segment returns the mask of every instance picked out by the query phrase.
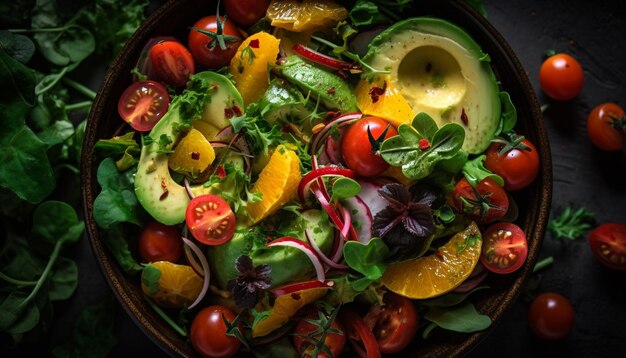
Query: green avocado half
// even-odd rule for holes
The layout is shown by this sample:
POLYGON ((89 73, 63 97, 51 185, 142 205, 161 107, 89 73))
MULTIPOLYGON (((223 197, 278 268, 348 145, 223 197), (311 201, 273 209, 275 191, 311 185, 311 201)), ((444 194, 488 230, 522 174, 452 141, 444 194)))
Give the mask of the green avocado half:
POLYGON ((389 70, 391 79, 407 101, 415 113, 426 112, 441 126, 447 123, 459 123, 465 130, 465 140, 462 148, 470 154, 480 153, 488 147, 497 130, 500 121, 501 111, 500 90, 488 56, 483 52, 478 44, 461 28, 445 20, 426 17, 417 17, 398 22, 381 33, 371 42, 364 60, 374 68, 389 70))

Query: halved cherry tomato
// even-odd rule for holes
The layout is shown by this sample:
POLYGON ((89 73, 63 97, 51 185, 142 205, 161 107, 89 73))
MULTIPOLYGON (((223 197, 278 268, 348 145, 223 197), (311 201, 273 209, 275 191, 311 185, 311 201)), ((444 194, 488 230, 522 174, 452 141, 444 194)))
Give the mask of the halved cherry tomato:
POLYGON ((241 26, 248 27, 253 25, 264 17, 269 6, 271 0, 225 0, 224 4, 227 15, 235 22, 241 26))
POLYGON ((238 48, 242 41, 239 33, 233 22, 224 17, 220 17, 219 23, 216 16, 212 15, 201 18, 195 23, 189 33, 188 40, 188 45, 192 55, 196 62, 202 66, 213 69, 222 67, 230 63, 238 48))
POLYGON ((382 139, 386 139, 397 135, 397 130, 387 121, 381 118, 372 116, 367 116, 352 124, 346 131, 341 140, 341 152, 344 160, 348 167, 356 172, 358 175, 366 177, 373 177, 378 175, 385 171, 389 166, 377 152, 379 148, 373 148, 368 132, 369 131, 375 140, 381 139, 379 145, 382 143, 382 139), (378 138, 386 131, 384 138, 378 138))
POLYGON ((190 76, 195 73, 195 66, 193 58, 191 54, 186 47, 177 41, 167 40, 155 43, 150 50, 150 62, 151 70, 157 80, 176 87, 181 87, 185 86, 190 76))
MULTIPOLYGON (((315 345, 314 341, 305 337, 315 338, 319 340, 321 336, 317 335, 312 337, 311 335, 318 327, 311 323, 307 322, 307 319, 313 319, 318 318, 315 316, 308 316, 304 319, 300 320, 296 326, 293 341, 295 347, 298 353, 301 357, 312 356, 315 345)), ((345 330, 342 324, 337 319, 331 323, 331 328, 341 331, 343 334, 334 333, 330 333, 326 335, 324 343, 332 353, 333 357, 337 357, 340 355, 344 348, 346 340, 345 330)), ((316 357, 325 358, 330 357, 325 351, 321 350, 316 357)))
POLYGON ((624 110, 615 103, 604 103, 594 108, 588 117, 587 124, 587 129, 589 137, 593 144, 599 148, 606 151, 617 151, 626 148, 626 119, 624 110))
POLYGON ((529 325, 534 334, 543 339, 550 340, 556 340, 564 338, 571 332, 574 322, 574 310, 568 299, 557 293, 549 292, 537 296, 533 301, 529 309, 528 320, 529 325))
POLYGON ((175 263, 180 259, 183 251, 183 243, 179 229, 174 226, 170 226, 162 224, 156 221, 151 221, 143 228, 138 241, 138 251, 143 262, 169 261, 175 263))
POLYGON ((190 201, 186 210, 186 223, 193 236, 202 243, 213 246, 222 244, 230 240, 234 234, 236 223, 235 216, 229 205, 224 199, 217 195, 211 194, 197 196, 190 201))
POLYGON ((524 263, 528 254, 528 245, 526 235, 516 224, 501 222, 491 226, 483 233, 483 245, 480 259, 483 265, 489 270, 495 273, 502 274, 506 274, 511 273, 519 269, 524 263))
POLYGON ((582 68, 579 62, 571 56, 563 53, 551 56, 544 61, 540 69, 539 78, 542 89, 548 96, 556 100, 568 100, 572 99, 578 95, 582 89, 584 76, 582 68))
POLYGON ((372 330, 378 342, 381 354, 390 354, 397 353, 406 348, 416 335, 418 326, 418 313, 412 301, 404 297, 391 292, 388 292, 383 295, 384 305, 378 305, 372 306, 363 320, 372 330))
POLYGON ((589 244, 594 255, 601 263, 610 268, 617 270, 626 270, 626 225, 615 223, 605 223, 593 230, 589 236, 589 244))
POLYGON ((381 358, 381 352, 374 334, 359 315, 350 308, 343 308, 340 313, 340 319, 346 328, 347 339, 348 339, 360 358, 381 358))
POLYGON ((232 323, 236 315, 230 310, 222 306, 214 305, 203 309, 196 315, 192 323, 190 331, 190 337, 191 343, 195 350, 203 357, 233 357, 240 349, 241 343, 236 337, 226 335, 227 329, 224 319, 232 323))
MULTIPOLYGON (((503 178, 505 183, 504 188, 508 191, 515 191, 523 189, 532 183, 536 177, 539 171, 539 158, 535 147, 528 139, 524 139, 519 143, 529 149, 515 147, 504 153, 500 153, 505 146, 503 143, 495 142, 491 144, 486 153, 485 167, 503 178)), ((517 134, 517 138, 521 137, 517 134)))
POLYGON ((509 206, 509 201, 504 189, 491 178, 487 178, 478 183, 474 189, 466 178, 462 178, 455 186, 450 198, 449 203, 456 212, 464 214, 470 218, 482 224, 490 223, 502 217, 507 213, 509 206))
POLYGON ((170 97, 166 88, 158 82, 148 81, 135 82, 126 89, 118 101, 118 112, 124 121, 128 122, 133 129, 143 132, 151 130, 167 111, 169 107, 170 97))

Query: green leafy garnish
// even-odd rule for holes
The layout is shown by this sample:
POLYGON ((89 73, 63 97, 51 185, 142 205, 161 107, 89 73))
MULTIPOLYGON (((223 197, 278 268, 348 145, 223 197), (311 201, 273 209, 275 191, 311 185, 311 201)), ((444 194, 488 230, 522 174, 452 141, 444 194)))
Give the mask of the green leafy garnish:
POLYGON ((333 182, 331 191, 333 200, 338 200, 347 199, 353 197, 359 193, 361 189, 360 184, 353 179, 345 177, 337 179, 333 182))
POLYGON ((566 238, 572 240, 582 236, 585 232, 591 228, 595 214, 583 207, 575 210, 571 207, 566 207, 560 214, 560 215, 549 220, 548 229, 555 238, 566 238))
POLYGON ((504 182, 503 178, 496 174, 491 171, 484 166, 484 162, 487 156, 483 154, 471 160, 466 161, 463 166, 462 170, 463 174, 473 188, 484 179, 489 178, 493 180, 501 186, 504 186, 504 182))
POLYGON ((347 241, 343 248, 344 257, 348 266, 354 270, 364 275, 364 276, 372 281, 379 279, 383 274, 386 268, 385 259, 389 252, 389 248, 385 244, 381 238, 373 238, 366 245, 357 241, 347 241))
POLYGON ((423 317, 435 326, 426 329, 422 335, 425 339, 434 327, 439 327, 447 330, 464 333, 470 333, 484 330, 491 325, 491 320, 489 316, 479 313, 471 302, 465 301, 455 306, 442 308, 435 306, 430 308, 423 317))

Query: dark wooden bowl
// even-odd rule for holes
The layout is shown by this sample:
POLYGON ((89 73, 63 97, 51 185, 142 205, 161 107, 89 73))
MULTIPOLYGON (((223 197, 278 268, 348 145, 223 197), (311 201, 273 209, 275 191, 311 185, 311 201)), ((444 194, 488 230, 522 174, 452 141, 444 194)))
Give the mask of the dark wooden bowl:
MULTIPOLYGON (((94 253, 106 279, 125 310, 150 339, 170 355, 191 357, 196 355, 187 341, 175 333, 162 319, 157 316, 144 300, 137 277, 126 275, 101 241, 99 230, 92 215, 93 203, 100 190, 96 178, 96 170, 99 163, 95 158, 94 145, 98 139, 111 137, 120 124, 117 112, 117 101, 123 91, 131 82, 130 70, 134 65, 144 44, 152 37, 165 35, 174 36, 186 43, 187 28, 202 16, 213 13, 216 1, 180 0, 171 0, 152 14, 131 38, 109 68, 90 114, 84 141, 82 164, 82 189, 88 234, 94 253)), ((518 124, 516 128, 535 144, 540 155, 541 169, 537 180, 528 188, 514 195, 520 210, 520 216, 517 222, 526 232, 529 240, 529 254, 525 265, 515 273, 508 275, 490 275, 486 282, 491 288, 477 294, 474 300, 478 310, 490 316, 494 322, 491 329, 495 329, 504 312, 517 298, 537 259, 548 217, 552 190, 552 170, 550 149, 539 106, 535 94, 524 69, 505 40, 490 23, 462 1, 434 1, 420 1, 414 10, 414 15, 430 15, 446 19, 462 27, 469 32, 491 58, 493 67, 502 87, 510 93, 518 113, 518 124)), ((461 334, 443 331, 439 331, 426 341, 418 340, 405 351, 406 355, 425 357, 454 357, 463 355, 470 351, 489 331, 471 334, 461 334)))

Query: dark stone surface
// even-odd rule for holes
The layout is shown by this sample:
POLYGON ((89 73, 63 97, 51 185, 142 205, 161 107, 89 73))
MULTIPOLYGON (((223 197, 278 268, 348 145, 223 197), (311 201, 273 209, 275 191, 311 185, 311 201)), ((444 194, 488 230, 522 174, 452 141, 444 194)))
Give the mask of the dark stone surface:
MULTIPOLYGON (((489 19, 508 41, 526 69, 541 102, 548 105, 545 117, 551 143, 554 168, 553 212, 558 212, 567 205, 584 206, 596 213, 598 223, 610 221, 626 223, 626 187, 623 183, 626 164, 626 152, 605 153, 595 149, 586 136, 586 117, 594 106, 603 102, 614 101, 626 107, 626 41, 626 22, 621 1, 590 2, 586 1, 568 1, 513 0, 509 1, 485 1, 489 19), (581 95, 572 101, 561 103, 552 102, 541 92, 537 76, 543 53, 549 49, 569 53, 580 61, 585 72, 585 84, 581 95)), ((570 299, 576 312, 575 326, 571 335, 562 341, 548 342, 537 340, 528 329, 526 321, 528 303, 521 297, 482 343, 471 352, 470 357, 533 357, 537 356, 626 357, 626 292, 623 285, 626 275, 605 269, 593 257, 584 238, 572 242, 555 240, 547 234, 540 257, 554 256, 555 264, 541 273, 540 292, 553 291, 561 293, 570 299)), ((79 262, 80 281, 76 294, 69 300, 54 307, 56 317, 49 340, 16 355, 40 356, 45 346, 53 347, 67 340, 71 335, 72 325, 82 307, 113 296, 96 263, 86 237, 72 254, 79 262)), ((110 356, 120 357, 144 356, 157 357, 166 356, 135 325, 120 307, 116 312, 118 344, 110 356)), ((102 66, 94 72, 92 66, 83 76, 95 79, 93 88, 97 88, 103 72, 102 66)))

